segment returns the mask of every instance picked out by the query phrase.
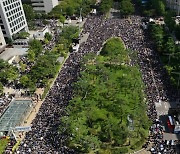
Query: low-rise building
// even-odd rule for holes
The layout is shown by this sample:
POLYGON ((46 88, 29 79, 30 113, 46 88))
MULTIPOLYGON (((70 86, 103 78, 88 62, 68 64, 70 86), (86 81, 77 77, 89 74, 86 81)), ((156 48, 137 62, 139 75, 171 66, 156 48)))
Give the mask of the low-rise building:
POLYGON ((32 5, 34 10, 40 12, 49 13, 54 7, 58 5, 58 0, 31 0, 32 5))

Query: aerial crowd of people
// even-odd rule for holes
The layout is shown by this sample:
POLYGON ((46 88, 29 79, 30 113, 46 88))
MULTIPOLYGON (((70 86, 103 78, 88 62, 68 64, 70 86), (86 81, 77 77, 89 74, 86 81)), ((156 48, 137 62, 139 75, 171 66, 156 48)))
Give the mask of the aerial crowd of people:
POLYGON ((6 109, 10 103, 12 99, 12 96, 4 95, 0 98, 0 117, 2 114, 6 109))
POLYGON ((131 21, 124 19, 105 19, 101 16, 88 16, 87 20, 84 26, 82 34, 89 33, 87 41, 81 44, 78 52, 72 52, 66 61, 48 94, 40 109, 32 123, 32 131, 27 133, 18 150, 17 153, 55 153, 75 153, 74 150, 67 147, 66 142, 70 134, 62 133, 59 132, 59 127, 63 128, 65 133, 66 127, 61 121, 61 117, 68 116, 67 114, 66 107, 73 96, 73 89, 72 85, 77 79, 81 69, 80 62, 86 53, 94 53, 98 54, 106 40, 112 37, 120 37, 124 42, 127 48, 131 49, 133 52, 137 52, 138 57, 137 61, 140 67, 140 71, 142 72, 142 78, 146 86, 145 93, 146 91, 148 106, 147 113, 149 117, 153 122, 153 125, 150 129, 150 137, 143 147, 146 148, 151 144, 151 153, 175 153, 175 144, 174 142, 170 144, 163 140, 163 130, 161 125, 161 121, 158 120, 158 113, 154 104, 175 99, 175 93, 170 86, 168 77, 160 62, 156 51, 154 51, 152 42, 148 38, 141 28, 141 22, 142 18, 139 16, 131 16, 131 21))

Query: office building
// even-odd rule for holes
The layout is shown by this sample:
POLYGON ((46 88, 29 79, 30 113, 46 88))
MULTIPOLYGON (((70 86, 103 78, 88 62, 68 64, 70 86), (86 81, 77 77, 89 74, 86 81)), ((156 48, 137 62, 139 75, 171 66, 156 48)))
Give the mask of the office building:
POLYGON ((23 30, 26 31, 28 31, 28 28, 24 12, 23 7, 21 1, 22 0, 0 0, 0 24, 3 34, 5 38, 12 38, 13 34, 15 34, 23 30))
POLYGON ((58 0, 31 0, 32 5, 34 10, 40 12, 49 13, 54 7, 58 5, 58 0))
POLYGON ((177 15, 180 15, 180 0, 166 0, 167 7, 175 11, 177 15))
POLYGON ((6 44, 2 31, 0 26, 0 53, 5 49, 6 45, 6 44))

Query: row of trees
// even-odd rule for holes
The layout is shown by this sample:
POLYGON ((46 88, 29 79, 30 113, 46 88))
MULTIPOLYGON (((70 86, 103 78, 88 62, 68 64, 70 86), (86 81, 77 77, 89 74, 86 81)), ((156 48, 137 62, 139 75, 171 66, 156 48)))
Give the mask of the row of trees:
MULTIPOLYGON (((134 6, 131 0, 118 0, 119 4, 120 13, 124 16, 126 16, 130 15, 135 12, 134 6)), ((101 2, 99 6, 99 9, 100 13, 104 14, 108 13, 113 6, 113 2, 115 1, 112 0, 105 0, 101 1, 101 2)), ((116 1, 117 3, 117 0, 116 1)))
MULTIPOLYGON (((44 87, 48 86, 49 80, 53 78, 59 70, 60 64, 57 60, 59 56, 66 57, 69 51, 72 44, 72 40, 76 38, 78 38, 79 32, 79 31, 78 27, 71 26, 67 26, 63 28, 62 33, 61 33, 59 38, 59 42, 54 48, 52 51, 45 51, 45 53, 43 53, 43 49, 42 44, 40 41, 35 39, 31 41, 30 42, 29 44, 30 46, 27 57, 29 62, 34 66, 31 69, 28 74, 24 73, 21 74, 23 74, 20 79, 20 82, 23 87, 23 88, 27 88, 31 90, 30 91, 34 92, 37 86, 40 87, 44 87)), ((45 36, 45 37, 49 42, 52 38, 52 37, 48 32, 45 36)), ((25 67, 22 71, 23 73, 26 69, 26 64, 21 64, 21 68, 25 67)))
MULTIPOLYGON (((176 25, 174 16, 175 17, 176 16, 175 12, 171 11, 166 8, 166 2, 163 0, 149 0, 146 5, 142 7, 143 10, 143 14, 149 17, 153 17, 162 16, 164 17, 165 26, 163 26, 152 24, 149 25, 149 28, 151 36, 156 46, 157 51, 160 53, 161 58, 162 62, 163 60, 164 66, 167 70, 171 78, 173 84, 178 86, 178 83, 179 77, 176 73, 180 72, 179 65, 180 57, 179 53, 180 49, 175 43, 175 37, 173 36, 176 36, 177 40, 180 40, 180 25, 176 25)), ((138 2, 142 4, 140 0, 135 0, 138 2)))
POLYGON ((67 16, 72 16, 74 14, 79 15, 80 13, 80 9, 82 9, 82 15, 84 16, 88 13, 90 12, 92 6, 95 4, 96 0, 64 0, 52 10, 49 15, 54 17, 59 18, 60 15, 67 16))
MULTIPOLYGON (((122 43, 118 38, 113 38, 107 42, 101 52, 101 56, 89 55, 84 58, 82 62, 82 71, 80 76, 74 87, 74 97, 68 106, 69 116, 63 118, 64 124, 68 126, 67 134, 72 134, 69 140, 69 146, 75 149, 80 153, 110 153, 126 153, 141 147, 147 136, 150 123, 146 114, 146 106, 144 101, 143 84, 141 79, 141 75, 137 67, 128 66, 129 61, 127 52, 122 43)), ((60 128, 61 134, 64 130, 60 128)))
MULTIPOLYGON (((97 8, 100 13, 105 14, 109 12, 113 5, 114 0, 104 0, 100 2, 99 6, 95 6, 96 0, 63 0, 60 4, 55 7, 49 14, 39 14, 35 13, 31 5, 25 4, 23 6, 25 13, 29 25, 33 30, 34 26, 34 22, 33 22, 35 18, 49 18, 53 17, 59 19, 61 23, 64 23, 65 19, 66 19, 65 16, 70 16, 74 15, 79 16, 81 11, 81 14, 84 16, 88 14, 91 10, 93 8, 97 8)), ((120 4, 119 3, 119 8, 122 15, 126 16, 132 14, 134 11, 134 6, 131 1, 132 0, 119 0, 120 4)))
POLYGON ((31 63, 32 67, 28 73, 23 73, 23 70, 25 71, 26 70, 28 66, 26 64, 21 64, 21 69, 23 65, 25 65, 25 69, 24 69, 22 70, 22 74, 20 78, 20 84, 21 84, 23 88, 27 88, 32 92, 36 91, 36 87, 44 87, 48 84, 49 80, 49 79, 54 78, 59 69, 59 65, 60 65, 57 59, 60 55, 61 54, 56 51, 58 50, 48 51, 44 51, 46 52, 42 54, 43 49, 42 46, 41 42, 37 40, 32 40, 30 43, 30 49, 29 49, 27 57, 29 62, 31 63))
POLYGON ((142 3, 140 0, 135 0, 137 1, 139 6, 141 6, 143 14, 146 16, 161 16, 165 15, 165 1, 163 0, 148 0, 146 4, 144 5, 142 7, 142 3))
POLYGON ((160 53, 161 58, 164 63, 164 65, 169 73, 173 84, 176 85, 178 84, 179 77, 177 74, 173 74, 173 72, 180 72, 179 64, 180 60, 180 48, 179 46, 175 44, 174 40, 171 35, 168 34, 167 30, 163 27, 159 25, 151 24, 149 27, 149 29, 151 36, 155 43, 157 51, 160 53))
POLYGON ((19 76, 18 73, 18 69, 15 67, 9 64, 7 64, 9 63, 1 59, 0 60, 0 94, 4 93, 3 92, 3 86, 10 82, 14 82, 18 77, 19 76))

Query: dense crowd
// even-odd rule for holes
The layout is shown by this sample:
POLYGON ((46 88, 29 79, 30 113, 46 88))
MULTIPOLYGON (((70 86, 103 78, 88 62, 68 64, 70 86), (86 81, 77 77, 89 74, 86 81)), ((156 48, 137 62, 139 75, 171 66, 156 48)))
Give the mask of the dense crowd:
POLYGON ((80 45, 79 51, 76 53, 71 53, 69 57, 63 66, 54 84, 50 90, 37 115, 32 124, 32 131, 28 132, 25 138, 22 142, 17 152, 18 153, 30 154, 31 153, 75 153, 74 149, 70 149, 66 146, 66 142, 70 134, 62 133, 59 132, 59 127, 63 127, 66 131, 66 127, 61 122, 61 116, 68 116, 66 111, 66 107, 69 101, 73 96, 72 83, 76 81, 80 71, 80 62, 82 58, 85 54, 94 52, 98 54, 104 43, 108 38, 113 37, 121 37, 127 47, 138 53, 138 61, 142 75, 143 80, 146 85, 146 91, 148 102, 148 115, 153 122, 153 125, 150 129, 150 136, 148 141, 144 147, 147 148, 149 143, 153 144, 151 149, 150 149, 152 153, 175 153, 174 149, 174 145, 167 143, 167 141, 163 141, 162 137, 163 133, 161 122, 157 118, 157 113, 155 105, 155 102, 166 101, 170 99, 174 99, 173 91, 170 86, 166 73, 162 66, 156 53, 153 49, 153 45, 144 34, 144 33, 140 27, 141 23, 141 17, 137 16, 131 16, 132 23, 125 19, 103 19, 103 17, 95 16, 89 16, 84 26, 83 33, 89 33, 88 40, 80 45))
POLYGON ((58 21, 56 20, 51 19, 49 22, 50 22, 49 25, 50 30, 51 29, 53 37, 52 36, 52 40, 49 41, 47 45, 46 43, 43 47, 44 47, 44 50, 52 50, 58 41, 59 40, 57 28, 58 21))
MULTIPOLYGON (((43 50, 52 50, 57 42, 58 42, 59 37, 58 35, 58 31, 56 29, 57 25, 57 21, 55 20, 50 20, 49 28, 52 30, 53 36, 51 41, 49 41, 49 43, 44 45, 43 48, 43 50)), ((15 96, 15 94, 7 95, 9 94, 5 94, 1 97, 0 98, 0 117, 8 107, 10 103, 15 96)), ((27 59, 28 58, 23 56, 21 57, 20 58, 21 62, 27 66, 25 71, 20 73, 24 74, 28 74, 33 66, 35 64, 27 59)), ((7 146, 5 150, 5 153, 11 153, 12 148, 16 143, 16 141, 15 140, 11 138, 10 141, 7 146)), ((8 88, 19 89, 17 84, 11 82, 6 85, 8 88)), ((25 91, 20 93, 21 97, 29 97, 30 95, 31 94, 27 91, 25 91)))
POLYGON ((13 97, 12 95, 4 95, 0 97, 0 117, 5 110, 6 110, 11 101, 13 97))

